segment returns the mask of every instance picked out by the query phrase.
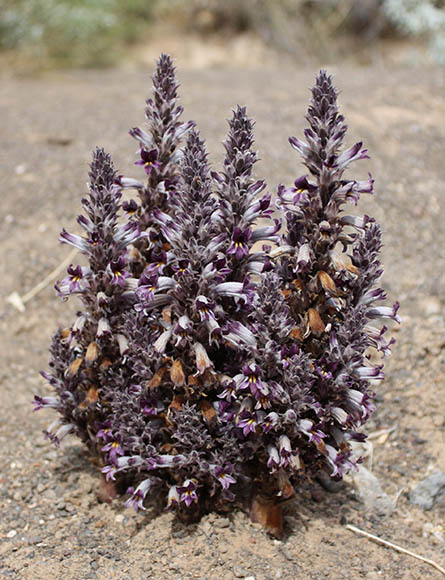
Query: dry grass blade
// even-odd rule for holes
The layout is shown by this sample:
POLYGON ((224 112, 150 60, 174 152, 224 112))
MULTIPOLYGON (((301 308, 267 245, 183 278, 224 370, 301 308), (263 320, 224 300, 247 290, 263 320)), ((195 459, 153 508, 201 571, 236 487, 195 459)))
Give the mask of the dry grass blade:
POLYGON ((399 552, 410 556, 414 558, 424 562, 435 568, 445 576, 445 569, 432 560, 426 558, 422 556, 410 551, 391 542, 385 540, 374 535, 364 531, 352 525, 349 524, 344 527, 355 533, 366 537, 380 544, 393 549, 399 552))

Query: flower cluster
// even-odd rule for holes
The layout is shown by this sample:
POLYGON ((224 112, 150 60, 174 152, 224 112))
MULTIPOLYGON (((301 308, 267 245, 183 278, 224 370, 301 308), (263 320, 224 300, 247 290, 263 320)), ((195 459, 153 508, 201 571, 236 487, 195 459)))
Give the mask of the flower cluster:
POLYGON ((387 297, 378 284, 382 271, 378 256, 381 245, 380 228, 371 217, 344 214, 345 203, 357 204, 361 193, 373 193, 373 178, 361 182, 343 178, 349 163, 367 157, 361 143, 342 149, 347 126, 337 109, 337 93, 325 71, 318 74, 307 116, 309 125, 303 141, 292 137, 289 142, 302 156, 309 173, 296 179, 293 186, 278 186, 276 209, 263 181, 254 179, 253 123, 245 109, 237 106, 230 121, 222 172, 211 171, 204 143, 193 123, 180 123, 174 67, 169 57, 162 54, 153 79, 155 99, 147 101, 148 132, 135 128, 130 133, 140 142, 140 158, 136 163, 146 173, 148 184, 116 174, 109 156, 98 148, 93 156, 88 197, 82 200, 84 214, 77 218, 86 235, 61 234, 61 241, 76 246, 87 258, 88 266, 69 266, 67 277, 55 286, 62 298, 78 293, 83 306, 72 326, 53 335, 49 372, 43 373, 54 389, 54 397, 35 397, 35 408, 54 407, 60 416, 45 432, 56 444, 70 431, 83 440, 99 463, 103 478, 127 487, 128 505, 141 510, 153 494, 163 494, 165 505, 189 522, 206 511, 262 497, 274 502, 292 497, 295 486, 324 470, 337 479, 357 463, 349 441, 366 437, 358 430, 374 409, 369 381, 383 379, 382 365, 371 362, 372 349, 388 357, 392 340, 385 340, 386 327, 375 322, 381 317, 398 321, 397 306, 376 306, 387 297), (140 199, 121 202, 122 189, 134 188, 140 199), (284 224, 272 216, 277 208, 281 214, 284 224))

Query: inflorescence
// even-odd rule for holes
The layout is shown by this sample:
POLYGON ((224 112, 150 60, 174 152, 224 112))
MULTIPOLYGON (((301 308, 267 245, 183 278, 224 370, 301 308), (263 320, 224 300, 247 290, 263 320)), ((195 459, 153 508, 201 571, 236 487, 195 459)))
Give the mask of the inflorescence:
POLYGON ((109 155, 99 148, 93 153, 88 194, 82 201, 83 213, 77 218, 84 235, 61 232, 60 240, 77 248, 86 258, 87 266, 71 266, 55 288, 63 300, 76 293, 82 305, 73 324, 53 334, 49 370, 42 374, 53 387, 54 396, 35 396, 36 409, 52 407, 59 416, 44 433, 56 444, 70 432, 86 443, 106 479, 128 493, 127 505, 144 509, 151 497, 161 498, 164 505, 188 519, 260 496, 276 501, 293 497, 295 487, 324 471, 338 479, 358 462, 349 442, 366 438, 359 429, 374 409, 370 380, 383 380, 382 365, 370 362, 373 349, 388 357, 392 340, 387 340, 380 318, 398 321, 397 306, 378 306, 387 296, 378 285, 383 270, 378 260, 382 232, 373 217, 344 214, 345 204, 357 205, 361 194, 373 194, 373 178, 362 181, 344 179, 344 172, 353 161, 368 158, 360 142, 345 150, 342 145, 347 128, 337 106, 337 92, 324 70, 317 77, 308 111, 304 142, 291 136, 290 145, 299 152, 309 173, 296 179, 293 186, 279 185, 274 204, 264 182, 254 179, 253 123, 243 108, 237 106, 230 121, 222 172, 211 172, 205 146, 193 122, 182 122, 173 64, 169 56, 161 55, 153 79, 154 95, 146 104, 147 131, 135 127, 129 132, 141 146, 138 160, 146 179, 141 181, 117 174, 109 155), (127 190, 135 191, 138 199, 128 199, 127 190))

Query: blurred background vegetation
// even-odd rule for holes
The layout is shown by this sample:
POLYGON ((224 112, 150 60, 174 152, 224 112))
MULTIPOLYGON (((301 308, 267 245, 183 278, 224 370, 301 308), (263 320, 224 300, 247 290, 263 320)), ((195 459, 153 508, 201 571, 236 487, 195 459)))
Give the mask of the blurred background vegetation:
POLYGON ((73 66, 109 66, 123 61, 139 47, 158 39, 158 44, 174 36, 193 37, 201 41, 203 46, 214 38, 229 43, 239 36, 247 35, 270 51, 285 54, 301 62, 311 55, 329 61, 340 57, 360 59, 373 54, 381 42, 407 43, 417 47, 416 55, 423 54, 425 61, 445 64, 445 0, 121 0, 0 0, 0 54, 5 62, 15 59, 32 67, 73 66))

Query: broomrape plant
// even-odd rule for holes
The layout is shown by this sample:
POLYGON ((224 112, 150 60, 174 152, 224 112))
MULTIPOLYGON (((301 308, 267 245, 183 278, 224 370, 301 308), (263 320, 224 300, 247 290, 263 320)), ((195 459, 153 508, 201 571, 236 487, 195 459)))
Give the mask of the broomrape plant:
POLYGON ((69 266, 66 277, 55 286, 62 299, 78 293, 82 305, 72 325, 53 334, 49 370, 42 374, 53 387, 54 396, 35 396, 35 409, 50 407, 58 410, 58 417, 44 433, 57 445, 70 432, 85 442, 98 464, 103 478, 127 495, 127 505, 143 510, 153 498, 188 522, 209 511, 251 506, 251 517, 267 523, 267 517, 258 513, 258 505, 276 514, 271 533, 281 533, 279 502, 293 497, 297 486, 325 471, 338 480, 360 460, 353 453, 349 442, 366 438, 360 428, 374 410, 370 380, 383 380, 382 364, 371 364, 371 348, 388 357, 392 340, 385 340, 386 327, 378 324, 379 318, 399 321, 397 306, 376 306, 387 298, 378 284, 382 271, 378 256, 381 245, 381 230, 372 217, 345 214, 345 204, 357 204, 361 194, 373 194, 373 178, 363 181, 347 180, 344 174, 350 163, 368 157, 360 142, 345 150, 342 145, 347 128, 337 108, 337 93, 328 74, 320 71, 312 92, 304 141, 291 137, 290 144, 301 156, 309 174, 298 177, 293 186, 278 186, 275 209, 264 182, 254 179, 253 123, 244 108, 238 106, 230 119, 222 172, 210 171, 205 145, 193 122, 180 122, 182 109, 177 103, 177 85, 171 58, 161 55, 153 78, 154 98, 146 102, 147 131, 135 127, 129 132, 140 143, 139 165, 146 181, 118 175, 108 154, 97 148, 92 157, 89 190, 78 222, 85 232, 83 236, 62 232, 59 240, 77 247, 87 258, 88 266, 69 266), (122 189, 133 189, 139 198, 121 203, 122 189), (283 220, 272 218, 277 209, 283 220))

